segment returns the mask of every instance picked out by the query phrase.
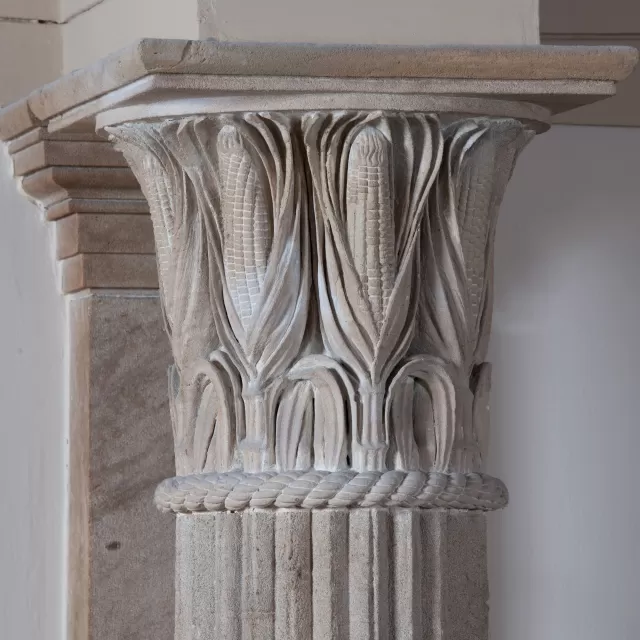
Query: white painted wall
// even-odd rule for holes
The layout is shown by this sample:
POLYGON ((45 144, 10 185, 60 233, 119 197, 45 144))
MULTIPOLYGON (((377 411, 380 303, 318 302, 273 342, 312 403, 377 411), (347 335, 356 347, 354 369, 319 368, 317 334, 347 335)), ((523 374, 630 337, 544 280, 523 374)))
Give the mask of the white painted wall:
POLYGON ((0 106, 10 103, 21 98, 38 87, 54 80, 60 76, 62 71, 62 44, 60 26, 55 23, 58 18, 58 0, 0 0, 0 88, 0 106))
POLYGON ((27 20, 36 20, 56 21, 59 17, 59 7, 58 0, 0 0, 0 20, 9 18, 27 20))
MULTIPOLYGON (((0 106, 19 100, 32 91, 74 70, 88 65, 122 48, 143 37, 197 39, 199 34, 198 11, 198 0, 0 0, 0 59, 3 63, 0 69, 0 106)), ((521 0, 529 3, 537 0, 521 0)))
POLYGON ((0 149, 0 310, 0 353, 2 360, 0 371, 0 443, 0 485, 2 493, 0 523, 0 637, 4 640, 62 640, 66 591, 64 566, 65 558, 66 489, 65 376, 65 319, 64 300, 58 293, 50 235, 54 227, 42 221, 40 211, 20 194, 12 177, 6 148, 0 149))
POLYGON ((539 42, 538 16, 538 0, 272 0, 199 0, 201 19, 200 37, 214 37, 221 40, 236 41, 390 44, 534 44, 539 42))
POLYGON ((640 393, 640 175, 638 168, 640 129, 558 127, 533 142, 520 161, 504 203, 497 241, 495 321, 491 348, 494 371, 492 458, 489 470, 503 478, 510 488, 511 506, 490 519, 490 552, 492 640, 637 640, 640 636, 640 512, 638 508, 639 403, 640 393))
POLYGON ((67 0, 67 10, 83 11, 73 17, 62 27, 63 47, 63 72, 67 73, 90 64, 122 48, 143 37, 190 39, 198 39, 197 0, 106 0, 97 3, 86 0, 67 0))

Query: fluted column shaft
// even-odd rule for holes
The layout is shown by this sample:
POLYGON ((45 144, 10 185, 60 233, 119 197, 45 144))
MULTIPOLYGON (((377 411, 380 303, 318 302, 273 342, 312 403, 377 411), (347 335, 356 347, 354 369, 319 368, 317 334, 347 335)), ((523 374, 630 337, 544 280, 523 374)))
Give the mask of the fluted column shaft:
POLYGON ((484 473, 489 423, 490 366, 485 360, 491 313, 493 237, 499 205, 518 154, 533 134, 524 123, 506 118, 465 118, 443 126, 437 114, 331 111, 298 113, 240 113, 123 124, 109 129, 141 182, 152 211, 165 316, 175 358, 169 377, 178 475, 159 486, 155 499, 160 509, 177 513, 177 640, 377 640, 396 639, 481 640, 488 635, 484 513, 507 504, 505 485, 484 473))
POLYGON ((177 525, 177 639, 215 639, 226 638, 295 640, 306 638, 315 640, 428 639, 474 640, 487 637, 488 593, 486 570, 485 515, 445 510, 396 509, 337 509, 315 510, 292 509, 274 510, 252 509, 239 512, 179 515, 177 525))

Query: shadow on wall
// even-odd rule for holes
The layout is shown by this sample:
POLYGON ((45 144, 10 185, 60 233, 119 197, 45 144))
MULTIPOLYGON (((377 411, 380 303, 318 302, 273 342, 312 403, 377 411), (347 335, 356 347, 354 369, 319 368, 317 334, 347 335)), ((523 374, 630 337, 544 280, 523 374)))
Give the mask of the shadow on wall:
POLYGON ((507 511, 490 516, 491 640, 637 640, 640 633, 640 555, 636 550, 640 532, 636 468, 640 442, 638 419, 640 339, 640 172, 637 158, 640 148, 640 129, 572 127, 558 127, 533 142, 520 160, 503 205, 496 246, 496 300, 490 359, 494 362, 492 457, 487 470, 507 481, 512 501, 507 511))

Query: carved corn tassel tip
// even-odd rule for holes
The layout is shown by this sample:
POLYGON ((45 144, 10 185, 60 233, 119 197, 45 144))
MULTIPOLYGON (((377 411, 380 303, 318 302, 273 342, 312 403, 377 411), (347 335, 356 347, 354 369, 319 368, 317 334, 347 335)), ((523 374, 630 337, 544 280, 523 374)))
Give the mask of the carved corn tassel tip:
POLYGON ((396 272, 395 235, 391 193, 390 155, 389 144, 384 135, 374 127, 365 127, 356 137, 349 153, 347 187, 347 235, 355 266, 361 280, 364 294, 368 298, 375 323, 379 330, 382 326, 386 309, 395 281, 396 272))
POLYGON ((222 207, 224 230, 224 256, 225 274, 231 297, 243 327, 247 329, 260 300, 272 239, 272 233, 268 210, 258 172, 239 132, 232 125, 225 125, 218 134, 217 147, 221 173, 223 197, 222 207))

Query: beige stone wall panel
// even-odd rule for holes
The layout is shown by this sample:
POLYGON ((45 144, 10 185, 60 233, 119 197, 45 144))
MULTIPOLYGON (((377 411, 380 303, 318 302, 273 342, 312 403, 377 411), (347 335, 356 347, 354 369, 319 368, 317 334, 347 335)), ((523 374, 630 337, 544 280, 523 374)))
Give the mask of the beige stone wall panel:
POLYGON ((173 640, 173 594, 174 526, 170 519, 161 516, 152 506, 152 496, 157 481, 174 470, 166 388, 166 369, 171 356, 165 340, 157 295, 131 294, 85 294, 70 300, 71 376, 69 576, 69 640, 107 640, 125 638, 129 640, 173 640))

